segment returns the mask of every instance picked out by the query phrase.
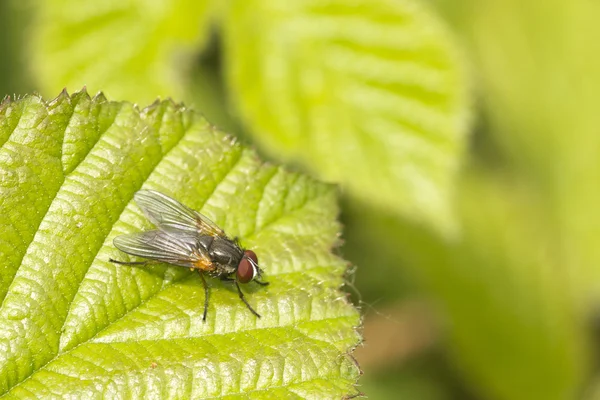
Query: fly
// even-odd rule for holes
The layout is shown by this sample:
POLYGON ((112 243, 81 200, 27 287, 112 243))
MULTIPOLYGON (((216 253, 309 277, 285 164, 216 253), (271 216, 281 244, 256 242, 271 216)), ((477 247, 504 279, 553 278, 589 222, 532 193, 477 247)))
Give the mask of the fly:
POLYGON ((208 218, 164 194, 151 190, 140 190, 134 195, 134 199, 145 215, 158 229, 119 236, 114 239, 113 244, 124 253, 148 259, 146 261, 128 262, 109 259, 110 262, 125 265, 145 265, 149 263, 166 263, 198 271, 203 283, 205 294, 203 321, 206 320, 209 301, 209 293, 204 274, 235 284, 240 299, 253 314, 260 318, 259 314, 249 305, 238 283, 248 283, 252 281, 264 286, 270 284, 260 280, 262 272, 258 265, 258 260, 254 251, 242 248, 236 239, 230 239, 225 232, 208 218))

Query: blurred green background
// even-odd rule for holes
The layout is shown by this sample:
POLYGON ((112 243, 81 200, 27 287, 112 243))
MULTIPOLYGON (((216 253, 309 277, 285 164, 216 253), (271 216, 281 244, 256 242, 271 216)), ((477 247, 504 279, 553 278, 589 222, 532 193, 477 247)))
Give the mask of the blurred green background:
POLYGON ((0 2, 0 55, 0 93, 17 97, 36 90, 50 100, 65 87, 72 93, 85 85, 91 94, 102 91, 112 100, 128 100, 145 107, 158 97, 172 97, 204 113, 216 125, 241 137, 268 158, 340 185, 345 245, 339 250, 353 265, 347 288, 363 311, 365 344, 354 353, 364 372, 359 389, 372 399, 600 399, 597 371, 598 359, 600 276, 600 246, 594 244, 600 237, 600 98, 600 3, 587 0, 564 1, 470 0, 344 0, 151 1, 4 0, 0 2))

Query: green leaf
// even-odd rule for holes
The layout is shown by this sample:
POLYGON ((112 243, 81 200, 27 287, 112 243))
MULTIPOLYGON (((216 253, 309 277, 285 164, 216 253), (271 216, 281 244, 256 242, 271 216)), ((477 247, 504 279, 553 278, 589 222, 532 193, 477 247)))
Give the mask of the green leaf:
POLYGON ((347 354, 358 341, 359 315, 339 290, 347 263, 330 252, 338 243, 336 189, 261 161, 252 150, 246 149, 195 113, 166 100, 140 111, 129 103, 108 102, 101 94, 91 100, 85 91, 69 96, 65 91, 49 104, 34 95, 14 102, 6 101, 0 106, 0 261, 3 268, 0 283, 0 392, 9 398, 83 396, 189 398, 273 398, 341 397, 354 394, 359 370, 347 354), (269 286, 245 285, 248 300, 263 316, 259 319, 250 313, 239 299, 237 293, 216 280, 209 280, 211 295, 207 322, 202 321, 204 295, 199 275, 183 268, 161 265, 138 268, 112 264, 108 258, 128 259, 111 244, 116 235, 152 228, 131 198, 142 187, 162 191, 201 211, 258 254, 269 286))
POLYGON ((577 297, 569 294, 569 272, 562 269, 557 231, 547 217, 546 206, 529 182, 506 177, 501 173, 482 172, 481 165, 468 171, 461 183, 460 194, 461 238, 453 241, 444 240, 421 227, 404 224, 404 231, 396 222, 396 256, 405 258, 437 299, 448 323, 449 348, 456 362, 471 385, 483 397, 516 400, 538 399, 557 400, 577 397, 586 374, 586 361, 591 352, 588 339, 590 308, 580 309, 577 297))
POLYGON ((80 87, 84 85, 95 91, 101 89, 113 98, 124 98, 144 104, 154 100, 158 96, 181 95, 187 92, 186 71, 193 65, 197 53, 205 44, 209 35, 209 22, 212 12, 210 0, 162 0, 149 2, 141 0, 122 2, 83 2, 75 0, 53 0, 36 3, 37 21, 33 27, 30 54, 33 73, 43 93, 48 95, 53 94, 65 87, 80 87))
POLYGON ((597 210, 600 202, 600 171, 596 149, 600 148, 600 115, 597 111, 600 100, 599 91, 589 89, 600 87, 600 52, 591 52, 585 44, 600 42, 600 28, 597 17, 600 13, 600 2, 577 1, 567 2, 556 0, 542 2, 531 2, 525 6, 518 0, 495 0, 485 3, 463 0, 452 2, 452 7, 461 6, 464 23, 459 27, 468 37, 476 61, 489 122, 489 135, 516 172, 527 177, 540 190, 543 203, 551 205, 546 218, 556 223, 556 231, 561 233, 556 249, 560 249, 561 269, 568 272, 569 283, 565 289, 572 296, 580 297, 581 307, 586 308, 600 300, 600 252, 597 243, 597 230, 600 225, 600 214, 597 210), (569 80, 556 80, 557 75, 569 77, 569 80))
POLYGON ((265 148, 284 158, 292 157, 311 168, 324 179, 342 182, 352 195, 405 216, 426 221, 443 230, 452 226, 450 201, 454 177, 463 152, 467 122, 467 98, 459 63, 447 34, 430 14, 411 1, 385 0, 348 2, 339 0, 325 2, 314 0, 297 2, 252 0, 234 2, 224 22, 227 77, 238 108, 265 148))

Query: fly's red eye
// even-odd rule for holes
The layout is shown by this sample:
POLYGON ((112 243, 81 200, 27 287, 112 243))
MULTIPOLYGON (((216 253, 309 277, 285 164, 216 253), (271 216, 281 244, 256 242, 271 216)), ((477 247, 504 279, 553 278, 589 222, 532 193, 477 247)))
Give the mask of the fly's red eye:
POLYGON ((255 252, 251 250, 245 250, 244 255, 248 258, 252 259, 256 265, 258 265, 258 261, 257 256, 255 252))
POLYGON ((238 281, 242 283, 248 283, 253 279, 254 275, 254 268, 251 263, 247 257, 243 257, 238 266, 237 273, 236 271, 238 281))

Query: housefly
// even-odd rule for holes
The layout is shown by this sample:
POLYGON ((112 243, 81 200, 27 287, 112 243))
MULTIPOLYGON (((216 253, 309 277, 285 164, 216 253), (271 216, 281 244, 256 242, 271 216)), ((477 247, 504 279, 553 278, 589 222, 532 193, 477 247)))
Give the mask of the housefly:
POLYGON ((262 271, 259 267, 256 254, 252 250, 242 249, 236 238, 232 240, 214 223, 206 217, 166 195, 152 190, 141 190, 134 195, 134 199, 145 215, 158 229, 119 236, 112 241, 118 249, 128 254, 148 259, 147 261, 127 262, 110 259, 111 262, 124 265, 142 265, 162 262, 198 271, 203 283, 205 294, 203 320, 206 320, 209 298, 209 293, 204 274, 235 284, 240 299, 253 314, 260 318, 259 314, 252 308, 245 298, 239 284, 253 281, 264 286, 269 284, 260 280, 262 271))

